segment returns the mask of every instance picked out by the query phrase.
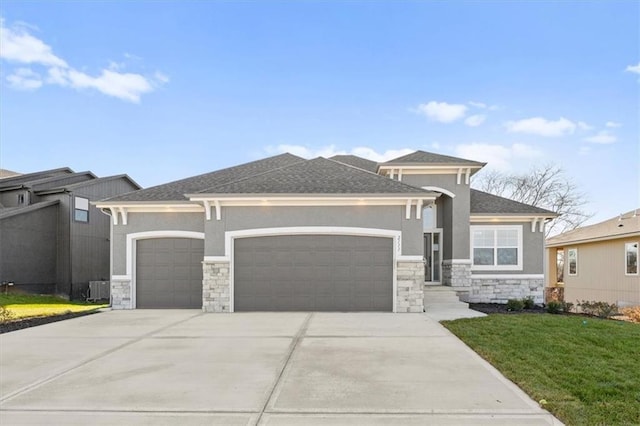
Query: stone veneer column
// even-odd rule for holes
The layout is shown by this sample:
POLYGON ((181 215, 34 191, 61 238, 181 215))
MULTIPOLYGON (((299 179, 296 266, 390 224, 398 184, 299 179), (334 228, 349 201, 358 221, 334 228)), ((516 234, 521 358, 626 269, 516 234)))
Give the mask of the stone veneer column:
POLYGON ((229 262, 225 261, 203 261, 203 301, 202 310, 205 312, 230 312, 230 275, 229 262))
POLYGON ((443 285, 452 287, 456 290, 463 291, 468 291, 471 284, 471 260, 444 260, 442 264, 442 281, 443 285))
POLYGON ((396 308, 396 312, 401 313, 401 312, 422 313, 424 310, 424 263, 421 261, 401 261, 397 261, 396 277, 397 289, 396 308))
POLYGON ((115 280, 112 278, 110 286, 110 290, 111 308, 115 310, 133 309, 131 289, 131 280, 115 280))

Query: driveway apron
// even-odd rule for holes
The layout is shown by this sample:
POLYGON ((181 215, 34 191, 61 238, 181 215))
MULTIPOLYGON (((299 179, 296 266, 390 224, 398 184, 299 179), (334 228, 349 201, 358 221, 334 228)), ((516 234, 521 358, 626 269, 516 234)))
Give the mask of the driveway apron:
POLYGON ((544 425, 561 424, 439 324, 423 314, 359 313, 256 313, 206 314, 192 310, 140 310, 107 312, 0 335, 0 424, 174 424, 189 425, 212 424, 264 425, 451 424, 544 425))

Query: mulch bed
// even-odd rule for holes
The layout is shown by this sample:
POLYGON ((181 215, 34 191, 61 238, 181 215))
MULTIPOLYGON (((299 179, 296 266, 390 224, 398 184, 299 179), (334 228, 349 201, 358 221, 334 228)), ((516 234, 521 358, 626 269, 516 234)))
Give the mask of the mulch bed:
POLYGON ((0 334, 6 333, 32 327, 65 320, 79 317, 94 314, 98 312, 97 310, 84 312, 68 313, 53 316, 29 318, 10 321, 4 323, 0 323, 0 334))
POLYGON ((546 309, 540 306, 536 306, 532 309, 526 309, 519 311, 509 311, 506 304, 479 303, 470 303, 469 308, 483 313, 490 314, 495 313, 512 314, 535 313, 542 314, 546 313, 546 309))

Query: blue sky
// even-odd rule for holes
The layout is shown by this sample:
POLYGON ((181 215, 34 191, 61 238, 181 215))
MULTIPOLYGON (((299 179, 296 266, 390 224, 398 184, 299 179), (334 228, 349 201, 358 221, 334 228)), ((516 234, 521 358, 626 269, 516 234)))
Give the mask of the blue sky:
POLYGON ((587 196, 596 222, 640 206, 640 3, 635 1, 563 2, 485 2, 481 1, 421 2, 374 1, 184 2, 52 2, 4 0, 0 6, 2 33, 0 49, 0 167, 21 172, 68 166, 78 171, 91 170, 101 176, 126 172, 143 186, 151 186, 287 151, 309 157, 350 152, 379 161, 417 149, 489 162, 487 167, 512 172, 551 162, 561 165, 587 196))

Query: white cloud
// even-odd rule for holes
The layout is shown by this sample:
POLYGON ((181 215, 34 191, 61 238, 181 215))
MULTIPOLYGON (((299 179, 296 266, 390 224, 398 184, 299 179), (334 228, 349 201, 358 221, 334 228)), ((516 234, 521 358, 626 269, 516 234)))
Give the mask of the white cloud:
POLYGON ((617 141, 617 137, 608 131, 604 130, 599 132, 595 135, 590 137, 584 138, 585 141, 593 143, 602 144, 609 144, 613 143, 617 141))
POLYGON ((617 128, 622 126, 622 124, 618 122, 617 122, 610 121, 606 122, 605 126, 609 128, 617 128))
POLYGON ((416 151, 408 148, 388 150, 383 152, 379 152, 372 148, 368 147, 357 147, 347 150, 337 149, 335 145, 329 145, 317 148, 313 148, 303 145, 281 144, 276 146, 269 146, 264 150, 269 154, 273 155, 287 152, 305 158, 314 158, 320 156, 327 158, 337 155, 354 155, 374 161, 379 162, 384 162, 416 151))
POLYGON ((41 78, 39 74, 35 72, 28 68, 18 68, 13 73, 6 77, 6 79, 9 83, 12 88, 20 90, 33 90, 37 89, 41 87, 43 83, 41 78))
POLYGON ((577 124, 578 127, 582 130, 590 130, 594 128, 590 125, 582 121, 579 121, 577 124))
POLYGON ((474 107, 478 108, 483 109, 487 108, 487 104, 483 103, 484 102, 479 102, 469 101, 468 104, 474 107))
POLYGON ((505 126, 509 132, 518 133, 525 133, 548 137, 556 137, 568 135, 574 133, 577 125, 571 121, 563 117, 555 121, 548 120, 541 117, 534 117, 517 121, 510 121, 505 123, 505 126))
POLYGON ((513 169, 513 162, 517 160, 529 160, 540 157, 542 153, 529 145, 517 143, 507 146, 497 144, 477 143, 463 144, 456 146, 455 153, 459 157, 488 163, 486 167, 505 171, 513 169))
POLYGON ((640 62, 636 65, 631 65, 627 66, 625 70, 626 72, 630 72, 638 74, 640 74, 640 62))
POLYGON ((462 104, 450 104, 443 102, 430 101, 426 104, 422 104, 418 105, 416 112, 425 116, 432 120, 444 123, 451 123, 464 117, 468 108, 462 104))
POLYGON ((472 115, 465 119, 465 124, 468 126, 472 127, 476 127, 482 124, 486 119, 486 115, 472 115))
POLYGON ((73 88, 78 90, 93 89, 103 94, 134 103, 139 103, 141 95, 151 92, 159 86, 168 82, 169 78, 158 70, 153 77, 146 77, 140 74, 129 72, 120 72, 125 64, 110 61, 107 68, 101 70, 98 75, 93 76, 69 66, 66 61, 53 54, 51 47, 30 34, 24 26, 8 28, 4 24, 4 20, 0 18, 0 58, 9 62, 38 65, 46 68, 47 78, 42 80, 39 74, 27 68, 19 68, 6 78, 12 88, 34 90, 41 87, 44 83, 73 88))
POLYGON ((27 64, 39 64, 47 66, 67 67, 66 62, 52 53, 51 47, 47 45, 40 40, 32 36, 24 29, 20 27, 7 28, 4 24, 4 19, 0 18, 0 45, 2 48, 0 51, 0 58, 12 62, 27 64))

